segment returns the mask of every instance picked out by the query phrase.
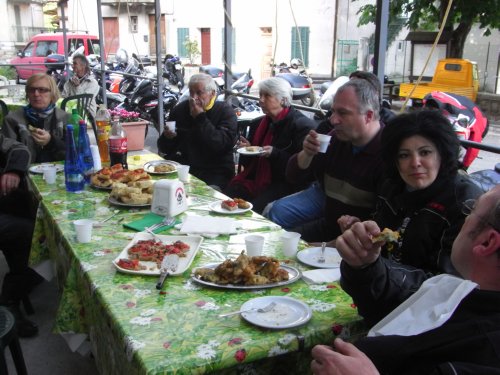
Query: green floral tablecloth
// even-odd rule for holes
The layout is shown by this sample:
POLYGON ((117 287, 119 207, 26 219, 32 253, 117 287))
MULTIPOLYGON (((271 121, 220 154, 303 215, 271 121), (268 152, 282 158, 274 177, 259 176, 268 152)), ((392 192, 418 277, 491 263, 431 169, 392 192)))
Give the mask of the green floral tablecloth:
MULTIPOLYGON (((351 298, 341 290, 338 283, 310 285, 301 280, 281 287, 251 291, 218 289, 201 286, 190 279, 191 270, 196 266, 220 261, 220 255, 235 257, 244 249, 244 233, 257 232, 265 236, 264 255, 272 255, 284 260, 279 238, 282 228, 252 212, 231 216, 238 220, 238 234, 205 238, 190 268, 181 275, 168 278, 162 291, 155 290, 157 277, 130 275, 117 272, 112 262, 132 238, 135 232, 123 228, 122 223, 140 218, 149 211, 110 206, 107 199, 108 192, 87 188, 81 193, 67 193, 64 188, 64 175, 59 173, 56 185, 47 185, 39 174, 30 176, 35 191, 41 201, 33 242, 31 261, 34 265, 50 257, 56 264, 57 276, 63 292, 56 320, 55 332, 85 333, 89 336, 100 374, 191 374, 211 372, 226 373, 308 373, 310 360, 309 351, 316 343, 330 343, 338 336, 351 340, 364 331, 351 298), (220 319, 217 314, 236 310, 245 302, 256 296, 290 296, 308 304, 314 313, 312 319, 305 326, 283 330, 262 329, 246 322, 237 315, 220 319), (81 218, 105 219, 117 209, 121 211, 102 227, 94 228, 91 243, 81 244, 76 242, 73 220, 81 218)), ((188 215, 217 215, 208 209, 208 204, 223 196, 191 176, 187 186, 189 209, 178 218, 188 215)), ((131 168, 138 167, 150 160, 160 158, 153 154, 128 159, 131 168)), ((301 271, 309 269, 294 259, 286 262, 301 271)), ((177 229, 173 228, 160 234, 178 234, 177 229)))

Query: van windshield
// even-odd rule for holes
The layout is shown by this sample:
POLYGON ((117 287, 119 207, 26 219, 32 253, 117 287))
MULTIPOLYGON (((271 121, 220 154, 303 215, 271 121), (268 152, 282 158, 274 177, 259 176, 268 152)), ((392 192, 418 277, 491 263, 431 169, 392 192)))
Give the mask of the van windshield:
POLYGON ((97 39, 93 39, 88 41, 89 43, 89 54, 95 54, 100 55, 100 49, 99 40, 97 39))

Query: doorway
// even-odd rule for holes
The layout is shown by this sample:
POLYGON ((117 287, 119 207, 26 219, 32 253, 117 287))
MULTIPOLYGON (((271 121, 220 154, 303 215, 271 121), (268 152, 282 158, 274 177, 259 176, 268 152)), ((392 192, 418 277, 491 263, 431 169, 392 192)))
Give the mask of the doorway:
POLYGON ((201 31, 201 61, 202 65, 209 65, 211 62, 211 36, 210 29, 208 28, 202 28, 201 31))
MULTIPOLYGON (((156 38, 155 19, 155 15, 150 13, 149 18, 149 36, 150 34, 149 43, 149 49, 151 57, 156 55, 156 38)), ((161 55, 166 55, 166 36, 165 15, 162 13, 160 23, 160 30, 161 40, 160 47, 161 55)))
POLYGON ((104 58, 106 62, 109 54, 116 54, 116 52, 119 47, 119 29, 118 18, 114 17, 103 17, 104 41, 104 47, 105 45, 104 58))

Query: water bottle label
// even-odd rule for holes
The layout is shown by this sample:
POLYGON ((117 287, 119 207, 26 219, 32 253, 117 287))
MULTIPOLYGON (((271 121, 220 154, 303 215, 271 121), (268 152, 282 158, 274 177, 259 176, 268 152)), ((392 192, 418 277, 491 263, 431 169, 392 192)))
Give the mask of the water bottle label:
POLYGON ((127 151, 127 138, 110 138, 109 141, 109 146, 110 152, 115 153, 126 153, 127 151))
POLYGON ((82 182, 84 178, 82 174, 78 173, 74 173, 76 174, 67 174, 66 178, 68 183, 78 183, 82 182))

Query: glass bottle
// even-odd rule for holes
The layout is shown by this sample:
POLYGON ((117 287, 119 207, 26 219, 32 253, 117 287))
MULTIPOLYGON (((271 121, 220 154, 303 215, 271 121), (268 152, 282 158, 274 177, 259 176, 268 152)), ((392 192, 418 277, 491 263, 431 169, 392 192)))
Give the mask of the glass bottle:
POLYGON ((81 159, 82 163, 84 179, 86 184, 90 184, 90 178, 94 170, 94 164, 92 155, 90 147, 90 143, 88 135, 86 128, 86 124, 84 120, 80 120, 79 125, 78 151, 78 153, 81 159))
POLYGON ((82 171, 82 166, 81 159, 79 156, 74 139, 73 125, 67 125, 66 140, 65 138, 66 146, 66 155, 64 167, 66 190, 71 192, 75 192, 83 190, 85 183, 84 177, 82 171))

